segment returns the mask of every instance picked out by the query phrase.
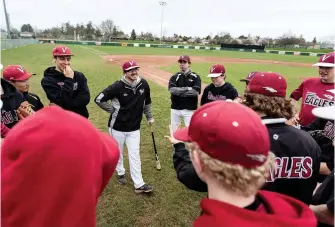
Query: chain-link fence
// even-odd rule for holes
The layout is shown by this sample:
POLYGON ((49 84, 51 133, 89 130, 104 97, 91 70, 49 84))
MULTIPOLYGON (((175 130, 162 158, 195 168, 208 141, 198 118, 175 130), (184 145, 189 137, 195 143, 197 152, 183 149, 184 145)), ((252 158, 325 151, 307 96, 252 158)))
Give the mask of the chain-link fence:
POLYGON ((34 44, 38 43, 38 40, 34 39, 1 39, 1 44, 0 42, 1 47, 1 51, 2 50, 13 48, 20 46, 22 46, 30 44, 34 44))

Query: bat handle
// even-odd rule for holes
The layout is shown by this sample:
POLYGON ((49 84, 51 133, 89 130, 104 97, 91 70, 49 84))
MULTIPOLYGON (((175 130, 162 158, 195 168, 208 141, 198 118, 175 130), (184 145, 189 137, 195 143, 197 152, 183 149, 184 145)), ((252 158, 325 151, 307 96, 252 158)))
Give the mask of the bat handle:
POLYGON ((157 161, 156 162, 156 168, 159 170, 161 170, 161 165, 159 160, 157 161))

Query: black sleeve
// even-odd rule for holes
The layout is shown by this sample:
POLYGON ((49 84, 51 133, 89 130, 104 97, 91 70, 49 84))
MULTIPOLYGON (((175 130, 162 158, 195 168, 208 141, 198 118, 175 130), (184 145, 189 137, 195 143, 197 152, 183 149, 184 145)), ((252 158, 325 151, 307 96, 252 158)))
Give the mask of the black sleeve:
POLYGON ((147 81, 146 82, 147 89, 145 101, 145 105, 147 105, 151 104, 152 100, 151 102, 151 94, 150 87, 147 81))
POLYGON ((192 88, 198 92, 200 95, 201 93, 201 85, 202 81, 201 83, 201 78, 198 74, 195 80, 195 83, 192 88))
POLYGON ((113 83, 115 84, 110 85, 99 93, 96 97, 95 100, 95 102, 106 102, 115 98, 117 94, 119 89, 117 85, 117 83, 113 83))
MULTIPOLYGON (((327 207, 330 212, 334 215, 334 190, 332 190, 329 200, 327 202, 327 207)), ((334 174, 334 172, 331 173, 334 174)))
POLYGON ((74 108, 78 108, 83 107, 88 105, 90 101, 90 92, 87 84, 87 80, 85 76, 81 73, 80 74, 80 85, 78 82, 78 85, 79 93, 75 99, 73 99, 73 103, 72 104, 74 108))
POLYGON ((53 78, 45 77, 44 77, 41 82, 42 87, 44 90, 50 102, 54 103, 62 107, 67 108, 71 108, 73 89, 74 83, 75 81, 71 78, 67 78, 64 80, 64 84, 63 86, 59 86, 56 82, 51 79, 53 78))
POLYGON ((170 91, 170 88, 178 86, 176 84, 176 75, 173 75, 170 79, 169 81, 168 88, 170 91))
POLYGON ((174 152, 173 157, 174 167, 176 171, 177 175, 177 179, 189 189, 201 192, 207 192, 207 186, 198 176, 194 168, 189 156, 189 152, 187 151, 185 146, 184 143, 179 143, 174 145, 174 152))
POLYGON ((237 98, 238 96, 238 91, 234 88, 233 87, 233 91, 231 99, 233 100, 237 98))
POLYGON ((207 103, 208 103, 208 93, 209 87, 208 86, 204 89, 201 99, 201 103, 200 104, 201 106, 207 103))
POLYGON ((321 118, 316 118, 313 122, 308 125, 304 126, 301 127, 302 130, 309 132, 309 131, 322 130, 324 129, 326 121, 325 121, 321 118))
POLYGON ((37 96, 36 95, 37 99, 37 104, 38 102, 36 109, 39 110, 43 108, 44 106, 39 97, 37 96))

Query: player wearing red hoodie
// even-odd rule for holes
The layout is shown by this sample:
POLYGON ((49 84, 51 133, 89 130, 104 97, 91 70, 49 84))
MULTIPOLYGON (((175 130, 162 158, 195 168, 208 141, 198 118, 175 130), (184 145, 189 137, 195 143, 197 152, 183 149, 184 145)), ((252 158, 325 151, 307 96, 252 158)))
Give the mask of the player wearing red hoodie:
POLYGON ((195 170, 202 181, 206 182, 208 189, 208 198, 201 200, 202 215, 193 222, 193 227, 240 226, 256 227, 261 226, 277 227, 287 226, 298 227, 317 226, 316 218, 308 206, 299 201, 287 196, 265 191, 259 191, 268 176, 268 171, 274 163, 274 155, 269 152, 270 146, 268 131, 258 114, 249 108, 237 103, 214 101, 199 108, 192 117, 189 128, 177 130, 174 134, 175 139, 186 142, 195 170))
POLYGON ((49 227, 53 226, 62 227, 96 227, 96 205, 101 194, 112 176, 119 158, 119 150, 116 141, 110 136, 99 131, 84 117, 56 106, 48 106, 38 111, 30 117, 18 123, 11 131, 3 141, 1 152, 1 227, 49 227))

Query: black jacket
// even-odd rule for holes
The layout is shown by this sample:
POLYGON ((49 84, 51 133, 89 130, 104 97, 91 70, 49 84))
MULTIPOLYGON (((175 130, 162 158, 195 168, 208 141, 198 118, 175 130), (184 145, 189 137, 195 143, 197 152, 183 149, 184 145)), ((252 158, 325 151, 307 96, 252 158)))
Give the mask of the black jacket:
POLYGON ((205 88, 201 99, 201 105, 203 105, 210 102, 218 100, 224 100, 229 99, 234 100, 237 96, 238 98, 238 93, 237 91, 231 83, 227 82, 225 84, 220 87, 214 87, 216 86, 212 83, 205 88))
POLYGON ((3 103, 3 105, 1 109, 1 120, 8 128, 12 128, 19 120, 16 111, 19 107, 21 103, 25 101, 24 97, 23 97, 22 93, 18 92, 14 86, 10 83, 2 78, 1 79, 1 85, 4 92, 4 94, 0 96, 3 103))
MULTIPOLYGON (((312 205, 319 205, 326 204, 329 211, 334 215, 334 168, 331 172, 331 174, 327 176, 327 177, 324 181, 319 187, 313 196, 312 205)), ((318 223, 318 227, 329 227, 331 226, 323 223, 318 223)))
POLYGON ((35 111, 37 111, 43 108, 44 106, 40 99, 36 94, 28 92, 24 92, 23 95, 25 99, 26 100, 32 105, 32 109, 35 111))
POLYGON ((304 127, 301 127, 302 130, 309 132, 318 144, 320 147, 322 151, 320 159, 321 162, 325 162, 331 171, 334 167, 334 148, 333 144, 334 140, 334 120, 328 120, 320 118, 316 118, 312 123, 304 127))
MULTIPOLYGON (((310 204, 312 200, 313 191, 316 187, 317 181, 316 179, 318 175, 320 166, 319 156, 321 151, 319 147, 313 139, 308 133, 285 124, 285 119, 273 119, 263 118, 264 123, 266 123, 271 141, 271 150, 276 156, 277 167, 279 171, 276 172, 272 170, 269 178, 262 189, 265 190, 273 191, 293 197, 306 203, 306 204, 310 204)), ((175 150, 173 157, 174 165, 177 175, 178 180, 190 189, 203 192, 207 190, 206 184, 197 176, 191 161, 189 157, 189 153, 186 149, 184 144, 181 143, 174 145, 175 150)))
POLYGON ((272 170, 266 184, 264 185, 263 189, 287 195, 297 199, 309 205, 312 200, 313 192, 317 184, 317 178, 319 175, 321 149, 311 136, 307 132, 285 124, 286 118, 279 119, 281 118, 272 119, 267 117, 262 117, 263 121, 267 126, 271 142, 271 150, 276 156, 277 171, 272 170))
POLYGON ((207 192, 207 184, 200 179, 197 174, 190 159, 189 152, 186 148, 184 143, 179 143, 172 145, 174 146, 173 161, 174 167, 176 171, 177 177, 178 180, 185 185, 189 189, 201 192, 207 192))
POLYGON ((175 74, 170 78, 168 88, 171 95, 171 109, 180 110, 186 109, 189 110, 196 110, 198 105, 198 96, 201 92, 201 77, 197 74, 191 71, 189 71, 186 73, 179 72, 175 74))
POLYGON ((146 114, 147 121, 152 119, 151 108, 151 102, 150 89, 149 85, 145 79, 139 77, 137 81, 132 85, 123 78, 109 86, 99 93, 95 99, 95 103, 101 108, 111 114, 108 123, 108 127, 118 131, 127 132, 135 131, 140 129, 140 125, 142 120, 143 113, 146 114), (107 102, 111 100, 111 104, 107 102))
POLYGON ((65 75, 54 68, 56 67, 50 67, 45 70, 44 75, 42 79, 41 84, 50 102, 58 105, 67 110, 69 110, 88 118, 89 114, 87 108, 90 101, 90 92, 87 84, 87 80, 85 76, 80 72, 74 70, 74 75, 73 79, 65 77, 65 75))

